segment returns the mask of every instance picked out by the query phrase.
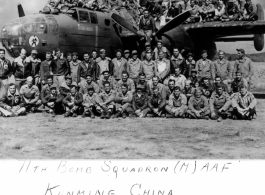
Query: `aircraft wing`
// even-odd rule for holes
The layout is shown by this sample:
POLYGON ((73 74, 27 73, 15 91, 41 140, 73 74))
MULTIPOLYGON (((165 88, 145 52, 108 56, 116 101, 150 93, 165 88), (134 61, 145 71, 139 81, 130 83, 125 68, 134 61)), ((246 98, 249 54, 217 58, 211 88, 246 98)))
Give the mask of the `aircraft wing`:
POLYGON ((263 20, 260 20, 256 21, 238 21, 222 22, 218 21, 212 22, 203 23, 199 22, 200 23, 183 24, 182 26, 191 37, 193 36, 198 37, 199 35, 202 39, 209 38, 213 39, 217 39, 221 37, 232 36, 250 35, 259 34, 265 34, 265 21, 263 20))

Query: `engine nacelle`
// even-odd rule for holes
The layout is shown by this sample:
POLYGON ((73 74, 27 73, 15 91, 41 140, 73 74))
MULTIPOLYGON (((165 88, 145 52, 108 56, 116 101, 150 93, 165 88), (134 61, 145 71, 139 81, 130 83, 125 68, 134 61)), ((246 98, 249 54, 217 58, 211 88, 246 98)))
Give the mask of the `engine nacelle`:
MULTIPOLYGON (((263 50, 264 46, 264 34, 255 34, 254 37, 254 46, 257 51, 259 51, 263 50)), ((259 4, 257 4, 257 10, 258 20, 264 20, 264 11, 261 5, 259 4)))

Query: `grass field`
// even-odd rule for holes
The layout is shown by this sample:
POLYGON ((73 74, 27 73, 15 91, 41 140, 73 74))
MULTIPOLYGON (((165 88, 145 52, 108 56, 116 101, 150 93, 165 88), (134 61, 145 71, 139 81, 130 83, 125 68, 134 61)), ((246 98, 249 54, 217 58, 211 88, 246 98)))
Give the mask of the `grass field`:
POLYGON ((28 159, 111 159, 207 159, 213 158, 218 159, 236 159, 240 158, 261 159, 265 159, 265 131, 264 127, 265 111, 265 100, 259 100, 258 105, 258 118, 252 121, 243 121, 225 120, 219 123, 215 121, 208 120, 174 119, 160 119, 156 118, 136 119, 117 119, 103 120, 97 119, 93 120, 88 118, 84 119, 79 116, 78 118, 66 118, 59 116, 53 118, 48 114, 44 113, 32 114, 25 116, 14 118, 0 118, 0 158, 28 159))

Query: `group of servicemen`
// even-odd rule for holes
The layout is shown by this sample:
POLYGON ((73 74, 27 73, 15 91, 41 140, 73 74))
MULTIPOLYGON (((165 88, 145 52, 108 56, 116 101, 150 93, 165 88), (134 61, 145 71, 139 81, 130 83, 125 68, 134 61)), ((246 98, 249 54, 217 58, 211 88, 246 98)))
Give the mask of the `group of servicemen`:
POLYGON ((233 63, 227 60, 223 51, 218 51, 218 60, 212 61, 207 58, 207 50, 202 51, 201 58, 196 63, 192 53, 188 53, 184 58, 177 47, 173 49, 173 55, 159 40, 156 47, 152 49, 150 44, 146 42, 146 50, 140 54, 135 50, 116 51, 116 57, 112 59, 108 58, 104 49, 99 50, 99 55, 96 50, 84 53, 82 61, 78 59, 78 53, 67 53, 66 58, 59 48, 53 53, 47 51, 45 60, 41 61, 36 50, 31 50, 31 55, 27 56, 27 51, 22 49, 20 55, 12 63, 5 58, 5 50, 0 49, 0 78, 1 82, 0 91, 0 111, 3 116, 18 116, 29 112, 46 111, 53 115, 62 114, 66 117, 81 115, 84 117, 89 116, 94 119, 97 114, 100 118, 135 117, 143 117, 152 116, 169 118, 174 117, 204 119, 216 119, 221 120, 228 117, 236 119, 252 119, 256 113, 257 100, 249 90, 253 71, 252 61, 245 54, 244 49, 238 49, 238 59, 233 63))
POLYGON ((168 21, 186 11, 191 10, 191 16, 185 23, 218 21, 238 21, 242 20, 247 21, 254 21, 258 19, 257 8, 252 2, 252 0, 158 0, 160 1, 152 0, 140 0, 139 2, 135 0, 78 0, 49 0, 47 4, 41 12, 48 14, 50 13, 57 14, 61 12, 65 12, 74 7, 83 7, 92 10, 108 12, 119 14, 138 29, 138 35, 147 37, 148 42, 149 41, 156 28, 155 22, 159 21, 161 26, 165 25, 168 21))

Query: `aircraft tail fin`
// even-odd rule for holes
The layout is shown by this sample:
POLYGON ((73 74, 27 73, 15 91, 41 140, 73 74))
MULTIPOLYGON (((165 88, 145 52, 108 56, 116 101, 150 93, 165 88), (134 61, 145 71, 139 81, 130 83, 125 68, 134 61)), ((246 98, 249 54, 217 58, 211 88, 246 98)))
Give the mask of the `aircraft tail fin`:
POLYGON ((18 11, 19 17, 24 17, 25 15, 23 8, 21 4, 17 4, 19 5, 16 7, 18 7, 18 11))

